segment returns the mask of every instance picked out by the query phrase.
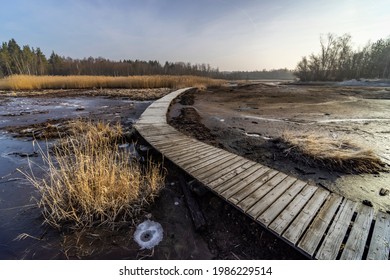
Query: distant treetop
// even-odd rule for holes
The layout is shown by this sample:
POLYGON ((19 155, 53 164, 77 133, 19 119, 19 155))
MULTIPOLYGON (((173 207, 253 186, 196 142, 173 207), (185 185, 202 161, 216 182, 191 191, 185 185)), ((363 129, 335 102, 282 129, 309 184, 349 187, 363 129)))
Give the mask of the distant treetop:
POLYGON ((308 57, 304 56, 298 64, 293 74, 302 81, 339 81, 353 79, 369 78, 390 79, 390 37, 387 39, 381 39, 373 43, 369 43, 361 49, 353 50, 350 34, 345 34, 341 36, 337 36, 333 34, 329 34, 320 37, 320 51, 317 55, 312 54, 308 57))

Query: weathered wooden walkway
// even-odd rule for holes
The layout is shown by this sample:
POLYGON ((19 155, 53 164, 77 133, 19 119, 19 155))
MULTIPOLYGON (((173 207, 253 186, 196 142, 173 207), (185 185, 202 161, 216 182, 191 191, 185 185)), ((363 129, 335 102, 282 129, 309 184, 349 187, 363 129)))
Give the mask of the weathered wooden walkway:
POLYGON ((320 187, 308 184, 294 177, 239 156, 201 142, 186 136, 167 124, 166 116, 171 101, 188 90, 189 88, 176 91, 152 103, 142 115, 135 127, 144 139, 171 161, 187 173, 199 181, 228 202, 288 243, 308 256, 315 259, 389 259, 390 241, 390 214, 382 212, 374 213, 373 208, 364 205, 353 201, 320 187))

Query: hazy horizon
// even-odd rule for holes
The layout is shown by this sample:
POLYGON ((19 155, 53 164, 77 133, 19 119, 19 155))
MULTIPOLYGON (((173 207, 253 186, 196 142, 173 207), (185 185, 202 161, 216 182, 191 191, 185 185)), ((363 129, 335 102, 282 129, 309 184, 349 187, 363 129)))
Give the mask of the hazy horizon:
POLYGON ((314 1, 294 0, 255 1, 247 0, 240 1, 224 0, 206 1, 174 0, 116 1, 90 0, 67 0, 57 1, 39 0, 35 1, 15 0, 3 3, 0 13, 0 42, 13 38, 21 45, 40 47, 47 57, 53 51, 62 56, 75 58, 102 57, 113 60, 132 59, 167 61, 175 62, 206 63, 223 71, 248 71, 285 68, 294 69, 301 57, 319 52, 319 39, 321 34, 333 33, 339 35, 349 33, 356 48, 381 38, 386 39, 390 34, 385 26, 390 26, 390 18, 388 14, 389 3, 385 0, 380 0, 370 3, 362 0, 314 1))

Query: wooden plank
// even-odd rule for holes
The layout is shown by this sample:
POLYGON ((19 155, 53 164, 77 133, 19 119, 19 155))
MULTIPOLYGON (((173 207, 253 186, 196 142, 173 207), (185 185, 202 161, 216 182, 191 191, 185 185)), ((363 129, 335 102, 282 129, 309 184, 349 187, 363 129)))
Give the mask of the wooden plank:
POLYGON ((306 185, 298 195, 294 199, 277 217, 269 226, 269 230, 270 229, 279 235, 281 235, 291 222, 299 213, 307 202, 319 188, 311 185, 306 185))
POLYGON ((277 173, 273 178, 266 182, 249 195, 244 199, 238 203, 238 205, 245 213, 248 210, 264 196, 278 184, 282 181, 287 177, 287 175, 281 172, 277 173))
POLYGON ((191 141, 191 139, 184 139, 179 142, 173 143, 175 142, 169 141, 168 141, 164 143, 157 143, 149 142, 153 145, 158 149, 163 152, 170 152, 181 151, 189 148, 196 147, 194 146, 199 147, 203 145, 195 141, 191 141))
POLYGON ((157 129, 153 131, 147 131, 139 129, 136 130, 141 134, 141 136, 145 138, 145 139, 149 139, 149 137, 152 137, 166 135, 178 135, 180 132, 172 130, 163 130, 157 129))
POLYGON ((155 131, 156 129, 160 129, 177 130, 168 124, 140 124, 136 123, 135 125, 134 123, 134 127, 141 130, 149 132, 151 131, 155 131))
POLYGON ((283 211, 283 210, 295 197, 303 188, 306 184, 305 182, 298 180, 292 185, 292 186, 288 188, 286 192, 281 196, 265 211, 256 219, 264 225, 267 226, 283 211))
POLYGON ((190 148, 188 151, 184 152, 182 150, 170 151, 171 155, 176 157, 177 161, 179 162, 183 162, 187 160, 190 156, 191 152, 195 152, 199 154, 199 155, 204 154, 213 154, 215 150, 214 147, 212 147, 208 145, 201 142, 197 142, 197 144, 186 147, 184 148, 190 148))
POLYGON ((366 206, 362 204, 358 212, 356 219, 353 224, 353 226, 341 256, 340 259, 347 260, 358 260, 362 259, 367 239, 373 218, 374 213, 374 209, 372 207, 366 206))
POLYGON ((379 211, 376 218, 375 226, 373 232, 367 257, 368 260, 386 260, 389 258, 390 242, 390 214, 380 211, 379 211))
POLYGON ((240 170, 242 166, 246 166, 246 164, 251 162, 250 160, 240 157, 239 156, 237 161, 234 159, 229 162, 226 163, 221 165, 222 168, 217 172, 216 173, 211 175, 211 174, 207 176, 206 174, 204 175, 199 176, 199 177, 204 183, 208 184, 216 180, 221 177, 225 176, 227 174, 232 171, 239 170, 240 170))
POLYGON ((183 162, 177 166, 179 166, 189 174, 189 170, 195 170, 201 168, 203 167, 201 166, 207 166, 222 159, 231 156, 227 153, 225 153, 220 151, 216 153, 215 154, 213 150, 211 151, 210 151, 205 154, 194 153, 195 157, 188 159, 184 162, 183 162))
POLYGON ((229 180, 225 180, 224 176, 214 181, 209 184, 209 188, 210 187, 216 191, 216 192, 221 193, 230 188, 239 184, 243 183, 245 186, 252 182, 257 178, 270 169, 259 164, 256 163, 250 167, 242 172, 237 176, 229 180), (265 169, 264 172, 260 171, 261 169, 265 169), (255 172, 259 172, 256 174, 259 176, 256 176, 255 172))
POLYGON ((247 213, 255 219, 256 219, 274 202, 291 186, 297 181, 297 178, 289 176, 288 176, 279 183, 271 190, 264 196, 254 204, 251 208, 247 210, 247 213))
MULTIPOLYGON (((162 142, 166 142, 166 140, 173 140, 178 139, 176 140, 183 139, 191 139, 191 138, 184 135, 180 133, 177 132, 173 134, 164 135, 160 135, 148 136, 144 139, 146 139, 151 142, 157 143, 162 142)), ((194 140, 193 138, 192 140, 194 140)))
POLYGON ((150 124, 159 123, 166 124, 166 117, 165 119, 163 115, 152 116, 154 115, 148 114, 144 114, 146 115, 141 115, 137 122, 137 123, 142 124, 150 124))
POLYGON ((342 200, 341 196, 334 193, 331 193, 328 197, 324 205, 321 209, 304 235, 301 241, 299 242, 298 247, 305 251, 308 255, 313 256, 325 232, 332 220, 342 200))
POLYGON ((227 168, 237 162, 241 162, 242 158, 236 155, 230 154, 229 156, 222 159, 223 160, 218 161, 199 169, 195 170, 191 168, 187 170, 191 170, 191 174, 193 174, 197 179, 202 181, 202 183, 207 183, 210 179, 210 178, 216 174, 221 175, 223 175, 227 168))
POLYGON ((141 116, 143 115, 145 116, 154 115, 160 112, 161 112, 161 115, 165 115, 169 105, 169 101, 164 102, 160 101, 157 101, 148 106, 141 116))
POLYGON ((221 160, 228 160, 229 156, 232 157, 228 154, 224 153, 220 153, 214 154, 215 153, 211 153, 204 156, 197 154, 196 157, 189 159, 186 163, 182 164, 178 164, 178 167, 179 166, 188 173, 192 175, 191 171, 188 169, 191 168, 190 170, 195 170, 199 169, 203 167, 207 168, 211 168, 208 166, 214 162, 217 162, 221 160), (185 167, 186 165, 191 167, 187 168, 185 167))
POLYGON ((255 164, 255 165, 248 169, 244 172, 224 183, 215 188, 214 190, 219 193, 226 199, 228 199, 236 193, 246 187, 250 184, 269 170, 269 168, 262 166, 258 164, 255 164))
POLYGON ((167 124, 140 124, 136 123, 135 125, 134 123, 134 128, 135 128, 139 131, 146 133, 146 134, 154 132, 161 130, 177 131, 176 129, 171 126, 167 124))
POLYGON ((164 149, 169 149, 170 147, 179 145, 182 143, 195 143, 184 137, 177 138, 179 137, 174 137, 176 138, 162 140, 158 141, 153 141, 148 139, 148 142, 152 145, 160 150, 164 149))
POLYGON ((248 184, 245 188, 243 188, 237 192, 232 196, 229 199, 232 203, 236 205, 248 196, 255 191, 272 178, 280 172, 277 171, 272 169, 268 169, 265 173, 261 174, 259 174, 261 176, 257 176, 258 174, 254 173, 246 180, 249 181, 247 182, 252 181, 252 183, 248 184), (253 177, 253 182, 252 179, 253 177))
POLYGON ((169 153, 172 155, 174 155, 178 153, 180 154, 184 154, 188 151, 190 151, 194 149, 195 148, 201 148, 204 146, 200 143, 186 140, 182 140, 182 141, 176 143, 172 142, 166 145, 156 144, 152 143, 156 146, 156 148, 165 153, 169 153))
POLYGON ((167 135, 181 133, 176 130, 172 128, 168 129, 167 129, 164 127, 155 126, 154 125, 153 130, 145 127, 146 126, 137 126, 139 125, 135 126, 137 131, 145 138, 150 137, 163 135, 167 135))
MULTIPOLYGON (((198 153, 194 153, 195 157, 187 160, 179 165, 182 169, 186 171, 187 173, 192 174, 191 172, 198 169, 203 168, 201 167, 209 168, 211 167, 207 167, 214 162, 217 162, 222 161, 227 158, 232 158, 231 154, 222 152, 214 153, 214 151, 210 151, 202 155, 198 153)), ((175 160, 175 157, 172 159, 175 160)))
POLYGON ((194 144, 191 142, 179 142, 173 146, 169 146, 161 147, 156 145, 155 147, 162 153, 167 156, 174 158, 181 158, 188 155, 195 153, 200 150, 202 150, 202 145, 194 144), (194 150, 197 149, 199 150, 194 150))
POLYGON ((319 250, 315 257, 318 259, 329 260, 337 259, 336 258, 339 252, 341 245, 349 226, 354 212, 356 207, 356 203, 348 199, 344 199, 336 216, 332 223, 330 228, 324 240, 321 245, 319 250))
POLYGON ((213 188, 216 192, 221 193, 213 186, 217 186, 220 185, 224 183, 228 183, 235 184, 230 182, 236 180, 237 183, 238 182, 244 178, 241 177, 242 173, 254 166, 256 165, 256 163, 252 161, 248 161, 248 162, 232 170, 220 177, 213 181, 208 183, 208 187, 213 188))
MULTIPOLYGON (((174 156, 177 155, 184 155, 188 152, 184 153, 183 152, 182 150, 189 148, 192 148, 192 150, 199 149, 203 149, 208 147, 207 145, 203 143, 198 141, 194 141, 186 142, 187 143, 186 146, 184 146, 178 147, 176 143, 172 141, 171 142, 163 143, 159 143, 155 145, 159 147, 159 149, 164 150, 164 152, 168 152, 172 155, 174 156)), ((181 141, 185 141, 187 140, 183 140, 181 141)))
POLYGON ((192 145, 197 142, 194 142, 189 139, 183 138, 182 138, 176 138, 172 139, 167 139, 162 141, 156 142, 152 141, 148 141, 149 143, 158 149, 161 150, 165 149, 168 150, 171 148, 176 147, 181 144, 187 143, 187 145, 192 145))
POLYGON ((142 124, 165 124, 167 120, 160 117, 141 117, 138 121, 137 123, 142 124))
POLYGON ((201 146, 203 147, 198 147, 194 149, 193 149, 192 153, 190 152, 188 152, 184 154, 176 153, 178 154, 172 154, 173 157, 175 157, 175 163, 177 163, 179 165, 187 163, 192 161, 193 160, 197 160, 207 156, 207 155, 212 154, 216 154, 213 148, 211 147, 207 147, 201 146))
POLYGON ((316 192, 306 205, 293 221, 289 227, 285 231, 282 236, 290 242, 295 245, 303 234, 306 229, 309 225, 328 196, 329 196, 330 192, 324 189, 320 188, 316 192))
POLYGON ((165 100, 160 100, 160 99, 154 102, 150 105, 148 106, 146 110, 150 111, 156 109, 160 108, 161 109, 166 109, 170 104, 170 102, 168 98, 165 100))
POLYGON ((178 162, 178 160, 180 160, 185 163, 200 163, 203 159, 203 158, 208 156, 211 154, 215 156, 215 157, 219 155, 213 153, 209 151, 205 151, 202 149, 197 150, 193 149, 192 150, 188 150, 186 151, 180 150, 180 153, 177 153, 177 151, 171 151, 164 153, 167 158, 168 156, 170 160, 174 162, 177 166, 181 167, 183 165, 178 162))
POLYGON ((191 148, 193 144, 192 142, 183 141, 176 143, 174 146, 170 146, 162 147, 151 143, 156 149, 166 156, 176 156, 178 151, 180 156, 180 154, 185 154, 188 152, 190 152, 190 146, 191 148))
POLYGON ((135 126, 137 129, 138 130, 144 134, 149 137, 163 135, 161 134, 167 133, 165 134, 177 133, 181 133, 181 132, 170 126, 166 124, 158 124, 154 125, 148 124, 150 125, 145 125, 139 126, 141 125, 135 125, 135 126))
POLYGON ((145 138, 149 143, 157 146, 157 145, 161 147, 168 146, 172 146, 174 142, 185 141, 187 141, 192 140, 187 137, 181 136, 176 136, 176 135, 172 137, 161 137, 161 139, 151 139, 145 138))
POLYGON ((172 142, 177 141, 191 141, 195 142, 195 140, 190 138, 183 135, 175 135, 177 134, 170 136, 165 135, 161 136, 157 136, 149 137, 145 138, 149 143, 162 146, 167 145, 172 145, 172 142))
POLYGON ((165 108, 162 106, 156 106, 152 107, 150 105, 143 113, 141 116, 143 118, 145 118, 151 116, 165 116, 166 114, 167 108, 165 108))
POLYGON ((222 164, 233 159, 237 158, 237 156, 226 152, 218 155, 220 156, 216 157, 215 157, 211 154, 210 156, 199 161, 199 163, 195 162, 193 162, 189 164, 183 164, 181 165, 186 171, 192 175, 194 175, 198 178, 197 176, 205 173, 209 174, 211 173, 206 173, 210 170, 214 171, 213 170, 217 168, 222 164))

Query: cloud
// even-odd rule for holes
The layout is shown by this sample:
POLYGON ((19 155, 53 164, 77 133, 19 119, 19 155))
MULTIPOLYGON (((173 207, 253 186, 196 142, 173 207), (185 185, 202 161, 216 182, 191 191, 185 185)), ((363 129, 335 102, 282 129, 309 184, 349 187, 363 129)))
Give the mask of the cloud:
POLYGON ((387 37, 385 26, 390 25, 386 0, 377 0, 374 4, 361 0, 326 0, 314 1, 294 0, 254 1, 216 0, 212 1, 200 0, 93 0, 38 0, 34 1, 14 0, 4 3, 0 12, 0 39, 5 42, 14 37, 18 43, 41 48, 47 55, 53 50, 61 55, 81 58, 91 56, 101 56, 112 59, 133 59, 181 61, 199 63, 209 63, 223 70, 245 69, 249 70, 284 67, 293 68, 302 56, 318 51, 320 33, 330 32, 338 34, 349 33, 358 46, 368 41, 387 37))

